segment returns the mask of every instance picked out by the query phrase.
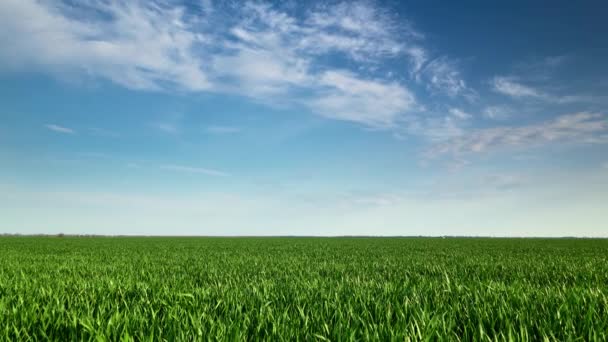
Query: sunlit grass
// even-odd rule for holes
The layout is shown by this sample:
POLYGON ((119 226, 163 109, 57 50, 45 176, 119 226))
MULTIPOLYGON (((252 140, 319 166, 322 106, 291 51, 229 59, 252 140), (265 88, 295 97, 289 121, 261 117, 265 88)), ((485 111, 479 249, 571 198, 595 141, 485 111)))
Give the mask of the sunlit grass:
POLYGON ((36 339, 75 340, 214 340, 218 339, 323 340, 419 340, 423 339, 484 340, 608 340, 608 240, 526 239, 274 238, 139 238, 0 237, 0 340, 36 339))

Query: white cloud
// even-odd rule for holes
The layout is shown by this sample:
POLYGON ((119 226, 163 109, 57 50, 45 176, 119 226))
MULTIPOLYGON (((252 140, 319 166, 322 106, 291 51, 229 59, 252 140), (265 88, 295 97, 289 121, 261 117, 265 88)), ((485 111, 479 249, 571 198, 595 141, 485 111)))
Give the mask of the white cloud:
POLYGON ((456 108, 450 108, 449 111, 450 114, 456 118, 462 120, 467 120, 472 118, 472 115, 460 109, 456 108))
POLYGON ((45 125, 45 127, 50 130, 55 132, 67 134, 74 134, 75 132, 73 129, 62 126, 57 125, 53 124, 49 124, 45 125))
POLYGON ((522 175, 514 174, 502 174, 489 174, 483 177, 482 180, 483 186, 493 189, 501 191, 506 190, 510 190, 521 187, 526 183, 526 179, 522 175))
POLYGON ((240 127, 229 126, 211 125, 205 128, 205 132, 212 134, 230 134, 237 133, 241 131, 240 127))
POLYGON ((229 83, 220 86, 226 90, 248 96, 273 101, 274 97, 286 93, 296 87, 304 87, 309 86, 311 76, 308 72, 308 61, 285 52, 281 54, 275 50, 253 49, 241 46, 235 55, 215 57, 213 66, 215 71, 222 75, 229 83))
POLYGON ((410 74, 419 81, 419 74, 427 60, 427 52, 423 48, 419 47, 410 47, 405 50, 405 53, 409 56, 411 67, 410 74))
POLYGON ((468 88, 459 70, 456 65, 456 62, 445 57, 439 57, 427 63, 421 71, 421 77, 427 80, 427 86, 430 90, 443 93, 451 97, 462 95, 472 101, 476 96, 475 92, 468 88))
POLYGON ((409 120, 405 128, 407 135, 412 134, 421 136, 431 141, 437 142, 456 137, 462 136, 465 131, 463 127, 463 120, 457 118, 452 115, 445 115, 443 116, 432 116, 421 118, 414 118, 413 120, 409 120))
POLYGON ((404 52, 405 43, 397 39, 401 36, 408 39, 417 38, 417 33, 408 26, 397 27, 387 14, 366 2, 358 2, 348 3, 344 2, 333 6, 323 5, 310 12, 303 28, 304 35, 301 41, 301 47, 313 53, 324 53, 328 51, 343 52, 355 60, 365 61, 375 57, 395 56, 404 52))
POLYGON ((211 87, 195 53, 196 46, 204 41, 204 37, 199 33, 194 32, 184 17, 184 9, 156 5, 151 2, 135 1, 126 3, 117 1, 99 2, 84 2, 82 8, 55 2, 24 0, 7 0, 0 3, 0 44, 8 48, 0 50, 0 60, 4 66, 20 69, 36 68, 59 73, 74 71, 107 79, 131 89, 162 89, 168 84, 187 90, 203 90, 211 87))
POLYGON ((547 95, 531 87, 516 82, 513 78, 503 77, 498 76, 493 79, 492 83, 494 90, 505 95, 518 98, 521 97, 528 97, 543 98, 547 95))
POLYGON ((559 104, 574 103, 583 103, 596 102, 604 100, 606 99, 601 96, 579 95, 556 95, 521 83, 514 77, 509 77, 497 76, 492 79, 491 83, 493 90, 504 95, 519 99, 526 98, 534 99, 547 102, 551 102, 559 104))
POLYGON ((563 64, 570 59, 570 56, 564 55, 558 55, 556 56, 549 56, 545 57, 542 61, 542 64, 548 67, 553 67, 551 68, 557 67, 563 64))
POLYGON ((154 129, 170 135, 177 135, 181 132, 184 127, 183 120, 183 114, 179 112, 168 112, 163 115, 159 120, 148 123, 148 125, 154 129))
MULTIPOLYGON (((171 3, 138 0, 125 3, 119 0, 71 2, 62 2, 26 0, 7 0, 0 3, 0 43, 7 48, 0 50, 0 65, 4 68, 50 72, 57 75, 85 75, 95 79, 104 79, 131 89, 176 91, 199 91, 235 94, 250 97, 265 104, 287 106, 304 106, 325 117, 379 127, 393 127, 398 119, 417 109, 413 92, 396 77, 387 77, 388 72, 378 67, 389 60, 408 59, 410 76, 425 84, 429 91, 444 93, 452 97, 462 95, 472 99, 474 93, 466 84, 455 62, 443 56, 430 61, 429 52, 421 45, 423 36, 411 28, 408 22, 367 1, 320 4, 294 17, 285 6, 260 2, 250 2, 214 6, 211 1, 202 1, 199 12, 171 3), (348 60, 349 69, 337 68, 334 60, 337 55, 348 60), (355 85, 354 89, 342 87, 344 83, 355 85)), ((158 128, 170 132, 176 132, 172 127, 161 123, 158 128)))
POLYGON ((212 13, 215 11, 215 7, 212 0, 201 0, 200 2, 201 10, 205 13, 212 13))
POLYGON ((452 172, 455 172, 460 170, 471 163, 471 162, 465 159, 459 158, 454 158, 447 163, 447 169, 452 172))
POLYGON ((363 123, 373 127, 385 128, 394 126, 402 114, 412 109, 415 105, 414 96, 406 89, 398 84, 374 80, 360 80, 351 73, 344 71, 329 71, 322 75, 318 83, 327 89, 319 92, 318 97, 309 100, 308 105, 316 111, 327 117, 363 123))
POLYGON ((385 128, 393 126, 397 119, 412 109, 415 102, 413 94, 403 85, 386 79, 363 77, 350 70, 342 70, 331 67, 319 68, 318 59, 329 53, 340 53, 359 63, 373 63, 403 52, 402 43, 396 41, 393 24, 380 12, 366 3, 347 4, 324 6, 311 10, 301 21, 267 5, 259 4, 245 6, 246 19, 236 25, 230 31, 236 42, 229 44, 229 54, 216 56, 213 67, 229 79, 231 88, 242 94, 273 104, 303 104, 316 113, 328 118, 356 122, 366 125, 385 128))
POLYGON ((512 110, 507 107, 503 106, 487 106, 483 111, 483 116, 489 119, 496 120, 501 120, 506 119, 511 116, 512 110))
POLYGON ((447 140, 433 146, 428 152, 428 156, 435 157, 446 154, 457 156, 472 153, 486 152, 492 150, 510 147, 518 147, 523 148, 537 146, 552 142, 571 143, 608 143, 608 122, 603 114, 581 112, 574 114, 563 115, 548 121, 532 125, 515 127, 506 126, 476 130, 447 140))
POLYGON ((105 153, 97 152, 81 152, 75 154, 79 157, 97 159, 107 159, 111 158, 111 156, 105 153))
POLYGON ((161 165, 161 169, 173 171, 190 173, 203 174, 211 176, 218 176, 222 177, 230 175, 219 170, 197 167, 186 166, 180 165, 168 164, 166 165, 161 165))
POLYGON ((179 133, 179 129, 176 125, 172 123, 162 122, 157 122, 159 123, 155 123, 151 124, 153 127, 165 133, 171 134, 175 134, 179 133))
POLYGON ((600 103, 607 100, 608 97, 604 96, 580 95, 573 95, 553 96, 549 95, 548 99, 560 104, 573 103, 600 103))

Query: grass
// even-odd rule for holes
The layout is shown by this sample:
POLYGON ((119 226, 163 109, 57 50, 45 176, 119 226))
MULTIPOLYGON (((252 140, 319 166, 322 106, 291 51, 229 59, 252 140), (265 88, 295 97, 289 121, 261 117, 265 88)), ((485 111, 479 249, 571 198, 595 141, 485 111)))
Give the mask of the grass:
POLYGON ((542 239, 322 238, 148 238, 2 237, 0 241, 0 340, 235 340, 406 340, 608 340, 608 240, 542 239))

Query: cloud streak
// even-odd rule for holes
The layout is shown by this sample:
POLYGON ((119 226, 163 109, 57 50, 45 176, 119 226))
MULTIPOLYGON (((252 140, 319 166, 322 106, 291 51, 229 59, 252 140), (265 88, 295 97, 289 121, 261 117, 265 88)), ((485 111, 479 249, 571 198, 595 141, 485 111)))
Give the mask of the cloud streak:
POLYGON ((67 134, 74 134, 75 132, 73 129, 62 126, 61 126, 54 124, 49 124, 45 125, 45 127, 50 130, 58 133, 67 134))
POLYGON ((556 95, 531 86, 525 85, 517 80, 515 77, 509 77, 497 76, 492 79, 491 84, 493 90, 498 93, 517 99, 532 99, 547 102, 552 102, 558 104, 593 102, 605 100, 602 96, 576 95, 556 95))
POLYGON ((496 120, 501 120, 506 119, 511 116, 512 112, 512 110, 505 106, 489 106, 485 108, 484 108, 482 112, 483 116, 489 119, 496 120))
POLYGON ((229 174, 222 171, 207 168, 195 167, 179 165, 170 164, 166 164, 159 167, 164 170, 172 171, 189 173, 198 174, 202 174, 210 176, 223 177, 229 176, 229 174))
POLYGON ((459 156, 474 153, 479 153, 508 148, 526 148, 538 146, 553 142, 562 143, 608 143, 608 121, 603 114, 583 112, 559 116, 554 119, 540 123, 526 126, 512 127, 506 126, 475 130, 452 138, 431 147, 427 154, 430 158, 446 155, 459 156))
POLYGON ((538 98, 545 98, 547 95, 531 87, 522 84, 517 82, 511 78, 505 77, 498 77, 498 76, 493 79, 492 84, 493 88, 495 91, 505 95, 517 98, 527 97, 538 98))
POLYGON ((205 132, 212 134, 222 135, 227 134, 233 134, 241 132, 242 129, 239 127, 230 126, 210 125, 205 128, 205 132))
POLYGON ((461 120, 467 120, 472 118, 472 115, 458 108, 450 108, 449 111, 450 114, 454 117, 461 120))

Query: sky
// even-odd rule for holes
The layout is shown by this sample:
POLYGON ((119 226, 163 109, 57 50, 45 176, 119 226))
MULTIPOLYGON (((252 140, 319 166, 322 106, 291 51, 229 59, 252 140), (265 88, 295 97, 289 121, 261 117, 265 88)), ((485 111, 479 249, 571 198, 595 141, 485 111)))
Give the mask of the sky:
POLYGON ((158 0, 0 0, 0 233, 40 234, 175 235, 327 235, 608 236, 608 19, 608 3, 604 1, 349 1, 264 1, 158 0))

